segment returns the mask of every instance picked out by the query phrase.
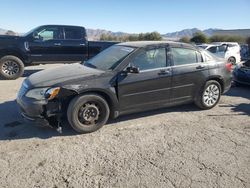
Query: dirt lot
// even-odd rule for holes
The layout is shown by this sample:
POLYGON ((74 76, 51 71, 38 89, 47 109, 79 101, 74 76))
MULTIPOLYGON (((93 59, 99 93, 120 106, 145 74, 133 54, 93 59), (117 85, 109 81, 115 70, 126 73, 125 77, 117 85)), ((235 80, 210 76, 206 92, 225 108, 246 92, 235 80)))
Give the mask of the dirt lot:
MULTIPOLYGON (((211 110, 201 111, 193 105, 188 105, 144 113, 135 114, 123 117, 111 122, 100 130, 92 134, 76 135, 68 125, 61 136, 54 130, 47 128, 34 127, 23 122, 18 114, 18 110, 14 100, 23 78, 13 81, 0 81, 0 187, 135 187, 236 187, 250 187, 250 87, 234 87, 222 97, 218 106, 211 110)), ((43 65, 29 68, 25 71, 26 76, 38 70, 61 65, 43 65)))

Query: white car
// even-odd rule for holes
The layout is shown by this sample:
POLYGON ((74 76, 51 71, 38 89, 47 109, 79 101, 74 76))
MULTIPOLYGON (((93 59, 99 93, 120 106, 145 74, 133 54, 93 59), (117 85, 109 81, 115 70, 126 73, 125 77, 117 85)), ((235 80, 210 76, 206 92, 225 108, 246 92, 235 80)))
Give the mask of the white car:
POLYGON ((218 56, 219 57, 226 59, 229 63, 234 64, 236 64, 240 62, 241 60, 240 51, 240 47, 238 43, 234 42, 215 42, 211 44, 206 44, 198 45, 198 46, 203 48, 218 56))

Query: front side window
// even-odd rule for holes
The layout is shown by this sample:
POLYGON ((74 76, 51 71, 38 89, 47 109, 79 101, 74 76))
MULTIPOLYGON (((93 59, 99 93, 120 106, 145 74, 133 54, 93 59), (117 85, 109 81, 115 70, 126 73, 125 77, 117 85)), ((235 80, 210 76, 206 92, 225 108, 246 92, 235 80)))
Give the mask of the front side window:
POLYGON ((133 66, 137 67, 141 70, 146 70, 153 69, 157 68, 166 67, 166 52, 165 48, 158 48, 160 49, 147 50, 141 52, 132 60, 130 64, 133 66))
POLYGON ((197 60, 197 51, 191 49, 183 48, 173 48, 171 49, 172 55, 172 59, 174 63, 174 65, 182 65, 195 63, 199 61, 201 61, 201 56, 199 60, 197 60))
POLYGON ((37 32, 37 35, 39 39, 45 41, 59 39, 60 32, 58 27, 51 27, 49 28, 44 28, 37 32))
POLYGON ((73 40, 77 39, 81 39, 83 38, 81 29, 79 28, 64 28, 65 38, 66 39, 75 39, 73 40))

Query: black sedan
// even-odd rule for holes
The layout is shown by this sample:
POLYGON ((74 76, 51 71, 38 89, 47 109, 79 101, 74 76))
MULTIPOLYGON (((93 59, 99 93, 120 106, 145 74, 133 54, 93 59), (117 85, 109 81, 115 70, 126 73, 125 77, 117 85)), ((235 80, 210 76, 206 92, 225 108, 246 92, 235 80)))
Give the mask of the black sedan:
POLYGON ((208 52, 188 44, 171 42, 156 41, 154 42, 130 42, 117 44, 105 50, 96 56, 84 63, 63 66, 56 69, 47 70, 36 73, 32 75, 24 81, 17 98, 17 102, 20 107, 22 115, 28 120, 47 123, 53 126, 60 126, 61 118, 66 117, 73 128, 80 133, 92 132, 100 128, 106 123, 109 118, 117 118, 119 115, 195 102, 194 103, 201 109, 212 109, 219 101, 221 94, 229 90, 231 83, 231 68, 226 63, 218 59, 208 52))

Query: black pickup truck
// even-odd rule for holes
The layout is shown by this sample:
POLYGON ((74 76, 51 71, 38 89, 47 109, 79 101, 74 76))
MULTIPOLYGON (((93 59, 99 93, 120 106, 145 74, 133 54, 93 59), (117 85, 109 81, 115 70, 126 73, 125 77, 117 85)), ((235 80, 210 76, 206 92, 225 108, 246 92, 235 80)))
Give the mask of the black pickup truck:
POLYGON ((115 44, 115 42, 88 41, 85 28, 77 26, 55 25, 44 25, 36 28, 27 33, 22 36, 0 36, 0 79, 15 79, 23 75, 24 70, 24 66, 32 65, 37 64, 60 63, 71 63, 80 61, 84 61, 94 56, 111 45, 115 44))

